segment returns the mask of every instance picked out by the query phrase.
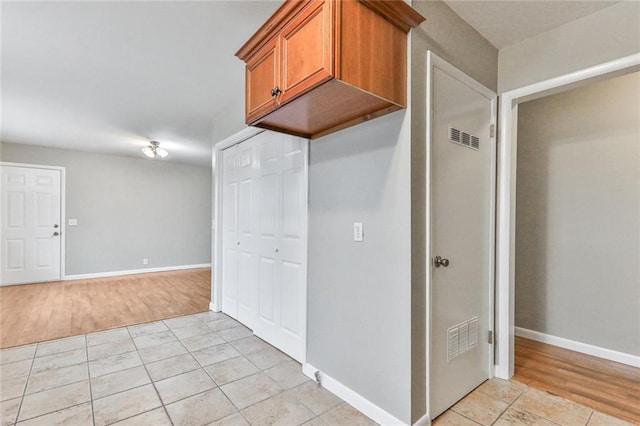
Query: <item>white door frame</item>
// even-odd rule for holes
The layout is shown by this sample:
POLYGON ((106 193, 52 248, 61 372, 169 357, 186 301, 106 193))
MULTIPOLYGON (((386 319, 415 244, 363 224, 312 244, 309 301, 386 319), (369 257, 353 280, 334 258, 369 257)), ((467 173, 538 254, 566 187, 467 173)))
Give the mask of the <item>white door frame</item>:
MULTIPOLYGON (((431 261, 433 254, 431 243, 432 233, 431 214, 432 206, 431 177, 433 115, 434 106, 432 100, 431 92, 433 85, 433 67, 439 68, 484 96, 491 100, 491 122, 495 126, 497 118, 497 94, 453 66, 429 50, 427 56, 426 113, 426 154, 425 158, 426 178, 425 186, 426 190, 426 255, 425 262, 427 262, 426 277, 426 358, 427 416, 431 414, 430 399, 430 366, 431 358, 430 353, 432 348, 431 341, 432 334, 431 327, 432 323, 431 319, 432 311, 431 303, 432 277, 431 261)), ((491 199, 495 198, 496 145, 496 135, 491 140, 491 168, 493 178, 491 182, 491 199)), ((489 356, 489 378, 494 376, 494 345, 491 345, 489 356)), ((495 263, 495 241, 491 239, 489 251, 491 264, 495 263)), ((489 306, 489 312, 494 312, 494 295, 495 287, 491 284, 489 306)), ((495 223, 496 210, 494 205, 490 213, 490 222, 495 223)), ((489 323, 489 330, 494 330, 494 318, 490 314, 489 323)), ((490 268, 490 283, 494 282, 495 277, 494 270, 490 268)), ((494 224, 491 234, 495 234, 496 229, 494 224)))
MULTIPOLYGON (((222 204, 223 172, 222 168, 223 160, 223 150, 265 132, 267 130, 254 127, 247 127, 237 133, 215 144, 212 157, 213 176, 214 180, 213 211, 214 216, 212 230, 212 258, 213 262, 212 269, 212 299, 209 306, 210 310, 217 312, 222 311, 222 255, 223 233, 217 232, 222 216, 222 204)), ((305 324, 302 331, 304 344, 303 349, 303 366, 306 361, 306 352, 307 326, 306 322, 307 312, 307 290, 308 282, 307 278, 308 264, 308 258, 305 253, 304 289, 303 287, 305 306, 303 307, 305 318, 305 324)), ((304 152, 304 163, 303 172, 307 186, 308 184, 308 172, 309 152, 308 145, 304 152)), ((307 218, 307 225, 304 230, 305 238, 308 242, 308 216, 307 218)))
MULTIPOLYGON (((60 242, 60 275, 59 280, 65 280, 66 276, 65 260, 66 256, 66 217, 65 213, 66 205, 66 167, 33 164, 9 162, 0 161, 0 167, 4 166, 29 168, 36 169, 41 169, 56 170, 60 172, 60 202, 61 206, 60 217, 60 231, 61 235, 60 242)), ((0 252, 4 249, 0 246, 0 252)), ((0 281, 0 286, 3 285, 0 281)))
POLYGON ((509 379, 514 373, 515 297, 515 222, 516 196, 517 130, 518 104, 560 92, 589 83, 629 73, 640 69, 640 53, 637 53, 560 76, 508 91, 500 95, 500 130, 498 160, 496 259, 496 334, 497 356, 494 373, 498 378, 509 379))

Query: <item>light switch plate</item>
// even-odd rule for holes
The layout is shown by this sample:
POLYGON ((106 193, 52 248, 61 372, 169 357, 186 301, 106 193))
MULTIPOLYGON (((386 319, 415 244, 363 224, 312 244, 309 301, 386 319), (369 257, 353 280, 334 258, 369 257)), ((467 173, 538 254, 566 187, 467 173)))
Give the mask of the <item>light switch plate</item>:
POLYGON ((77 226, 78 222, 77 219, 69 219, 68 221, 68 225, 71 226, 77 226))
POLYGON ((363 223, 359 222, 354 222, 353 227, 353 237, 355 242, 364 242, 363 223))

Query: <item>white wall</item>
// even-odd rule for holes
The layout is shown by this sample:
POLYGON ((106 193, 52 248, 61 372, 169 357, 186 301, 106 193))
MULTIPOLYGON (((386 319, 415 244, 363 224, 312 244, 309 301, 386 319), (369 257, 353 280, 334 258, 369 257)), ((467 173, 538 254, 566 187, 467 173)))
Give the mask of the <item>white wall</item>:
POLYGON ((516 326, 629 354, 640 357, 640 72, 631 74, 519 105, 518 132, 517 212, 516 231, 516 326))
POLYGON ((640 52, 640 1, 623 1, 602 10, 500 50, 499 54, 498 87, 500 93, 616 59, 640 52))
POLYGON ((78 226, 66 227, 66 275, 73 275, 170 266, 211 263, 211 168, 200 167, 166 162, 98 154, 18 144, 2 143, 2 161, 66 167, 66 217, 78 219, 78 226), (148 258, 148 265, 142 265, 142 258, 148 258))
POLYGON ((411 281, 410 168, 410 144, 407 113, 400 111, 310 142, 309 177, 308 362, 404 422, 410 422, 411 380, 411 354, 410 325, 411 281), (353 242, 353 222, 364 222, 364 242, 353 242))

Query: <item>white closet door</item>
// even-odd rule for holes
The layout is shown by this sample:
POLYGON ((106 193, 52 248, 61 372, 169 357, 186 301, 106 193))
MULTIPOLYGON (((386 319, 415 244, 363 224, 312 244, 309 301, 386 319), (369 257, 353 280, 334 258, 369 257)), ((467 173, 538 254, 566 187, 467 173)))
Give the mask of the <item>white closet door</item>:
POLYGON ((306 330, 306 281, 307 173, 307 140, 267 131, 223 151, 223 198, 222 310, 252 329, 255 334, 299 361, 304 361, 306 330))
POLYGON ((306 157, 307 141, 300 138, 269 132, 264 132, 259 143, 258 149, 260 161, 260 212, 258 248, 259 256, 258 277, 258 293, 259 297, 258 316, 255 333, 294 358, 302 361, 304 357, 306 324, 306 258, 307 178, 306 157))
POLYGON ((237 146, 239 166, 238 171, 238 186, 239 190, 238 219, 239 230, 238 235, 238 314, 237 319, 253 330, 257 316, 258 295, 256 289, 258 265, 258 257, 256 246, 258 227, 257 220, 258 216, 259 194, 257 188, 259 177, 259 164, 256 152, 256 139, 252 138, 243 142, 237 146))
POLYGON ((278 242, 281 225, 280 201, 281 199, 280 160, 282 156, 282 143, 283 135, 272 132, 264 132, 257 137, 257 150, 260 162, 259 177, 259 229, 257 245, 257 252, 259 257, 257 286, 258 302, 257 322, 253 332, 273 345, 278 340, 279 318, 278 303, 280 287, 279 283, 278 242))
POLYGON ((307 252, 307 171, 306 158, 307 140, 286 136, 283 140, 283 147, 279 175, 281 186, 281 198, 279 199, 281 212, 281 226, 279 230, 278 254, 279 278, 280 285, 278 299, 276 304, 279 315, 279 330, 277 346, 299 361, 304 361, 306 332, 306 296, 307 270, 306 266, 307 252))
POLYGON ((239 247, 238 230, 238 150, 236 145, 223 150, 223 191, 222 228, 223 232, 222 263, 222 311, 235 319, 238 315, 238 251, 239 247))

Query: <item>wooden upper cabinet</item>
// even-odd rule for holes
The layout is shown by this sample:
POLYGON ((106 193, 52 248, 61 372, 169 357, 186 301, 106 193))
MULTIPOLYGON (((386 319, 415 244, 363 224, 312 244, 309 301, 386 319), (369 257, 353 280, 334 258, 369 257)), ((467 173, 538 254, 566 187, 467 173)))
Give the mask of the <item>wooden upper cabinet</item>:
POLYGON ((411 27, 418 25, 425 19, 402 0, 290 0, 285 2, 235 55, 246 62, 246 124, 312 138, 317 137, 406 107, 407 34, 411 27))
POLYGON ((279 61, 277 57, 276 40, 274 39, 269 42, 253 57, 246 63, 246 117, 248 121, 254 117, 259 117, 277 106, 275 97, 271 95, 271 91, 279 85, 279 61))

